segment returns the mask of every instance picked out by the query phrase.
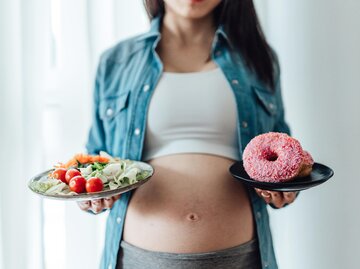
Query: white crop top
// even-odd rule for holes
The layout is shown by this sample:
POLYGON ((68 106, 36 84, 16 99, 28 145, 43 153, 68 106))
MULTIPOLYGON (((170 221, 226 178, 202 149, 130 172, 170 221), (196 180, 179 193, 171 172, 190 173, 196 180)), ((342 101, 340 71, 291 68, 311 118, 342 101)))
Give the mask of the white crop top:
POLYGON ((151 98, 147 118, 147 123, 143 156, 143 161, 166 155, 184 153, 201 153, 219 155, 235 160, 240 160, 238 149, 237 134, 237 110, 234 95, 227 81, 220 68, 218 68, 208 71, 189 73, 172 73, 164 72, 151 98))

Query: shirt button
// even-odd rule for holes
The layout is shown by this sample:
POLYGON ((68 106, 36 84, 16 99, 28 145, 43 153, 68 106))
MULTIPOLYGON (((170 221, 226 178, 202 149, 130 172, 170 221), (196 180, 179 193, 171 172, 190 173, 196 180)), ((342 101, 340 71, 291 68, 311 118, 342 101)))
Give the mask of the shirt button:
POLYGON ((256 214, 259 219, 261 218, 261 212, 259 211, 258 210, 256 214))
POLYGON ((110 117, 112 116, 114 112, 113 109, 109 108, 106 110, 106 114, 109 118, 110 117))
POLYGON ((266 262, 264 262, 264 267, 267 268, 268 268, 269 264, 266 262))
POLYGON ((242 126, 243 128, 247 128, 248 126, 248 125, 247 121, 242 121, 242 126))
POLYGON ((232 84, 234 85, 238 85, 239 84, 238 80, 234 79, 233 81, 232 79, 232 84))
POLYGON ((137 137, 140 133, 140 129, 138 128, 136 128, 134 132, 134 133, 137 137))
POLYGON ((112 269, 112 264, 109 264, 108 269, 112 269))
POLYGON ((143 91, 146 92, 150 89, 150 87, 147 83, 145 86, 144 84, 143 91))
POLYGON ((221 51, 216 51, 215 55, 216 53, 216 56, 220 56, 221 55, 221 51))
POLYGON ((272 103, 269 103, 269 107, 272 111, 275 107, 276 106, 272 103))
POLYGON ((121 222, 121 218, 119 216, 116 220, 116 221, 119 225, 121 222))

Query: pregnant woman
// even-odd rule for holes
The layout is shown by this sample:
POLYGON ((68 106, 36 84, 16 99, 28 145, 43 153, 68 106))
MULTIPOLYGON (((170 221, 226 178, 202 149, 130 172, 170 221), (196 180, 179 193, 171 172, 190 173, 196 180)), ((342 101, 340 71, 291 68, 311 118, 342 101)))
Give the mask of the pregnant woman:
POLYGON ((117 197, 79 203, 81 209, 98 213, 105 209, 110 209, 106 231, 106 242, 101 264, 102 269, 119 268, 127 269, 162 268, 214 268, 277 268, 273 248, 266 203, 278 208, 295 201, 295 193, 270 192, 248 188, 232 178, 228 170, 233 162, 241 159, 243 149, 255 135, 269 131, 290 132, 284 120, 284 113, 280 89, 279 68, 276 56, 267 43, 259 25, 252 0, 146 0, 145 5, 151 21, 151 30, 146 33, 121 42, 104 53, 101 57, 95 84, 93 122, 87 146, 89 153, 96 154, 102 150, 118 157, 146 161, 154 167, 155 173, 151 180, 136 190, 117 197))

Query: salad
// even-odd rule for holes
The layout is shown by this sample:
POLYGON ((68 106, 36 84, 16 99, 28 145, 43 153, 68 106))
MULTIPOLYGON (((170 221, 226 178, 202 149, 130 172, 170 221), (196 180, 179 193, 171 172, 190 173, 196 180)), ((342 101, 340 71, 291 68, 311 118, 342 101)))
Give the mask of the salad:
POLYGON ((31 182, 30 187, 33 191, 49 195, 76 195, 82 193, 93 193, 108 190, 112 190, 134 184, 149 177, 152 171, 142 169, 138 163, 127 159, 114 158, 105 152, 100 152, 100 155, 95 155, 77 154, 65 164, 59 163, 55 167, 49 174, 36 181, 31 182))

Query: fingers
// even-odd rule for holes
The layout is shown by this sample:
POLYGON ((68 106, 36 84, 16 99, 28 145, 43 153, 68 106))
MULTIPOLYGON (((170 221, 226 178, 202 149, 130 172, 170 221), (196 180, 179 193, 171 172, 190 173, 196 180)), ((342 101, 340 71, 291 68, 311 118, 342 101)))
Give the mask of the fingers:
POLYGON ((288 205, 294 202, 298 194, 298 192, 283 192, 284 199, 285 201, 285 205, 288 205))
POLYGON ((118 200, 121 196, 119 193, 118 195, 116 195, 112 197, 114 200, 114 202, 118 200))
POLYGON ((97 199, 84 201, 78 202, 77 203, 80 209, 84 211, 90 211, 94 213, 95 214, 97 214, 101 212, 105 209, 111 209, 114 204, 120 197, 120 195, 114 195, 116 196, 109 197, 102 199, 97 199))
POLYGON ((285 203, 289 204, 295 201, 297 194, 297 192, 283 192, 284 200, 285 198, 285 203))
POLYGON ((91 201, 81 201, 76 203, 78 204, 78 205, 81 210, 85 211, 89 210, 89 209, 91 206, 91 201))
POLYGON ((104 208, 103 199, 95 199, 91 201, 91 209, 95 214, 100 213, 103 209, 104 208))
POLYGON ((267 203, 270 203, 272 199, 271 193, 269 191, 265 190, 258 189, 256 188, 255 190, 260 197, 264 199, 263 200, 267 203))
POLYGON ((296 192, 280 192, 257 189, 257 187, 255 190, 260 197, 268 204, 270 204, 277 208, 281 208, 288 204, 291 204, 296 198, 296 192))
POLYGON ((282 208, 285 204, 286 203, 284 197, 283 193, 281 192, 271 192, 272 199, 270 203, 274 205, 277 208, 282 208))
POLYGON ((106 197, 108 198, 104 198, 103 201, 103 205, 105 209, 110 209, 113 205, 114 201, 115 203, 114 197, 106 197))

